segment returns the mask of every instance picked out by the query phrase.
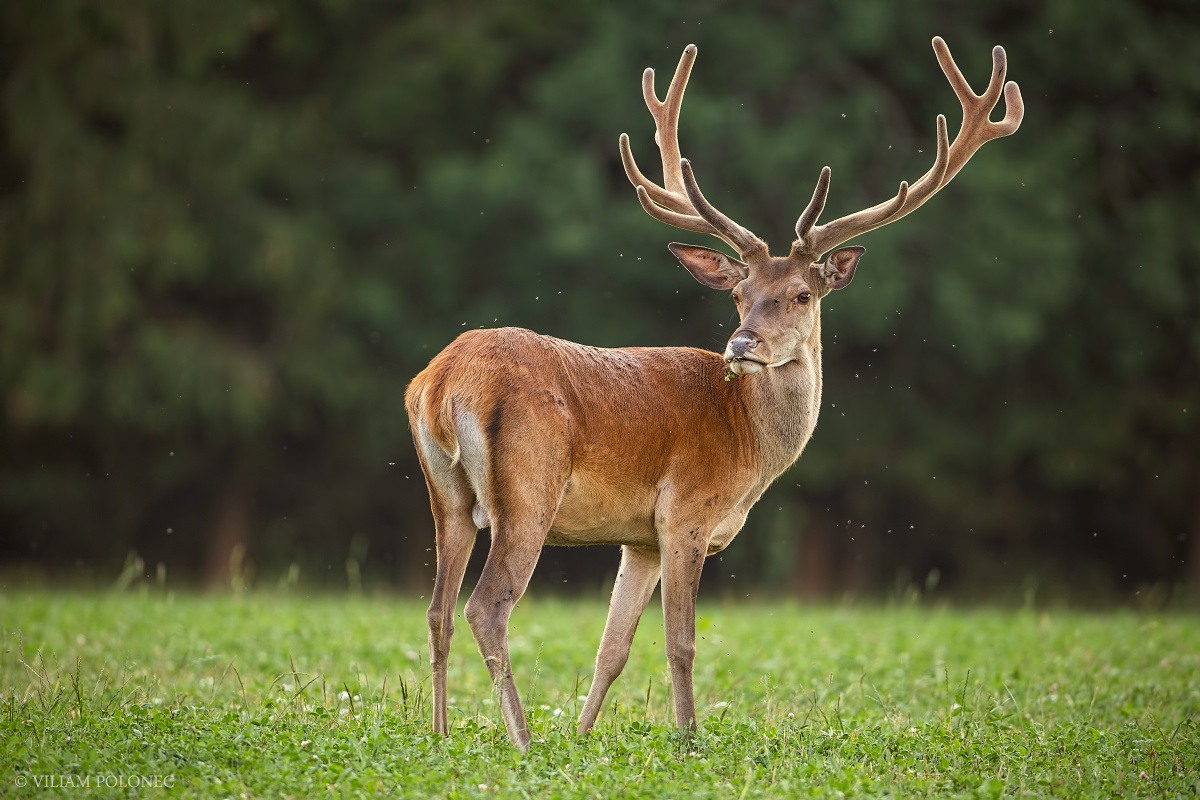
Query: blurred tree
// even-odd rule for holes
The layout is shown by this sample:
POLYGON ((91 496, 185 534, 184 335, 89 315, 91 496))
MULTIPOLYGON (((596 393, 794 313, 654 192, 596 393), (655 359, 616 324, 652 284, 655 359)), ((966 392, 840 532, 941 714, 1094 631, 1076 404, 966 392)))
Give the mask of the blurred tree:
MULTIPOLYGON (((537 49, 507 52, 498 43, 507 29, 525 24, 504 8, 483 17, 443 12, 439 6, 403 16, 379 4, 349 10, 338 4, 61 4, 6 5, 3 30, 7 47, 4 142, 4 333, 0 361, 7 396, 2 494, 8 552, 28 557, 121 558, 129 546, 192 568, 203 562, 212 581, 224 582, 255 528, 260 552, 282 537, 275 557, 294 558, 310 547, 327 563, 357 528, 397 522, 399 509, 387 506, 397 478, 386 467, 406 438, 399 397, 416 361, 405 353, 415 337, 410 295, 400 292, 395 275, 414 251, 404 245, 405 219, 419 201, 406 186, 430 148, 475 145, 460 130, 422 137, 412 121, 455 114, 467 123, 505 100, 495 88, 536 65, 537 49), (389 54, 406 56, 400 66, 371 73, 389 54), (388 84, 395 86, 388 104, 375 102, 388 84)), ((549 36, 535 24, 527 27, 532 38, 549 36)))
MULTIPOLYGON (((597 345, 686 344, 720 348, 735 318, 730 304, 676 269, 664 243, 691 235, 667 229, 643 214, 616 158, 616 134, 627 129, 644 164, 653 164, 652 125, 640 99, 640 69, 652 64, 664 85, 687 41, 703 50, 682 114, 682 145, 717 204, 781 249, 823 163, 834 169, 830 217, 874 203, 929 167, 935 113, 958 114, 927 41, 945 35, 970 81, 985 83, 990 45, 1004 42, 1028 109, 1020 133, 986 148, 943 194, 905 222, 863 238, 868 252, 853 288, 825 304, 826 404, 817 435, 799 466, 764 499, 712 578, 728 587, 789 584, 793 573, 818 592, 920 583, 1020 585, 1028 572, 1112 590, 1181 577, 1200 563, 1200 375, 1200 292, 1193 215, 1198 162, 1192 129, 1200 80, 1172 60, 1200 38, 1185 10, 1159 3, 849 4, 678 4, 444 3, 86 3, 8 3, 0 11, 0 551, 8 560, 118 565, 128 550, 222 583, 244 557, 275 574, 290 563, 337 584, 365 558, 395 580, 424 574, 431 525, 400 402, 406 380, 463 328, 511 323, 597 345)), ((554 575, 603 574, 608 568, 547 552, 554 575)))

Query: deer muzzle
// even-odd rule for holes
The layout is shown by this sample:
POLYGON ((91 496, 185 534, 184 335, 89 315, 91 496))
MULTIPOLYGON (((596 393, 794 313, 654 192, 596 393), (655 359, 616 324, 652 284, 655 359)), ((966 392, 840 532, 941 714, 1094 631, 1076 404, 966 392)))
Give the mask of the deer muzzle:
POLYGON ((758 372, 769 362, 762 351, 766 349, 763 345, 762 339, 752 331, 739 329, 729 341, 723 356, 731 371, 735 374, 740 376, 753 374, 758 372))

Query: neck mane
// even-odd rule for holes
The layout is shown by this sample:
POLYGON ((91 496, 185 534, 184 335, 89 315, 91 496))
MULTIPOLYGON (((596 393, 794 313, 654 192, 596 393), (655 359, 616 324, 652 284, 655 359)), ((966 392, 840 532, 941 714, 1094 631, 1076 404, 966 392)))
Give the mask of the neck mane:
POLYGON ((763 458, 772 479, 796 461, 810 438, 817 422, 822 394, 822 351, 820 319, 819 314, 810 336, 796 349, 794 360, 778 367, 765 369, 754 375, 736 379, 743 396, 749 420, 757 436, 763 458))

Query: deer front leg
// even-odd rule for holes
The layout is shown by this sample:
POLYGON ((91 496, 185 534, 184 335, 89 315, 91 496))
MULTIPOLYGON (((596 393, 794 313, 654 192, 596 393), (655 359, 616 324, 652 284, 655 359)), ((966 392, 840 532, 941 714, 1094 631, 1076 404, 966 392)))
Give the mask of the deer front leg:
POLYGON ((696 730, 694 694, 692 678, 695 655, 695 609, 700 577, 706 554, 706 539, 700 536, 698 531, 692 531, 689 535, 680 537, 661 550, 662 590, 667 658, 671 672, 677 725, 684 730, 696 730))
POLYGON ((596 720, 608 690, 625 666, 639 619, 651 597, 660 575, 660 555, 656 551, 636 549, 624 545, 620 568, 615 582, 604 632, 597 655, 595 672, 585 705, 578 722, 578 733, 590 731, 596 720))

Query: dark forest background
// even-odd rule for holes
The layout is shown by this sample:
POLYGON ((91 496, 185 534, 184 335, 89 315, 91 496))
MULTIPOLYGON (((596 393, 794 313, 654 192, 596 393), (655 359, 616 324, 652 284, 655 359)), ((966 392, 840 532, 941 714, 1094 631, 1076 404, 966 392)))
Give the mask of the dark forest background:
MULTIPOLYGON (((964 598, 1126 599, 1173 596, 1200 579, 1200 76, 1200 17, 1191 3, 1064 0, 967 3, 665 2, 180 2, 7 0, 0 16, 0 569, 57 580, 157 577, 182 585, 291 582, 425 592, 431 579, 432 524, 401 401, 407 380, 464 328, 512 324, 595 345, 723 345, 736 318, 729 299, 694 282, 665 250, 668 240, 713 243, 655 222, 641 210, 619 164, 617 134, 627 130, 644 167, 655 165, 651 121, 639 95, 642 68, 655 66, 662 91, 686 43, 701 47, 681 121, 681 142, 716 205, 782 249, 824 163, 833 168, 829 218, 881 201, 932 163, 935 114, 946 113, 955 132, 960 111, 928 43, 942 34, 976 90, 986 85, 992 44, 1004 44, 1027 108, 1020 132, 986 146, 942 195, 900 224, 869 234, 855 285, 824 303, 826 403, 805 457, 760 501, 738 541, 705 572, 708 592, 878 596, 915 589, 964 598)), ((536 582, 585 588, 616 573, 616 550, 546 550, 536 582)))

